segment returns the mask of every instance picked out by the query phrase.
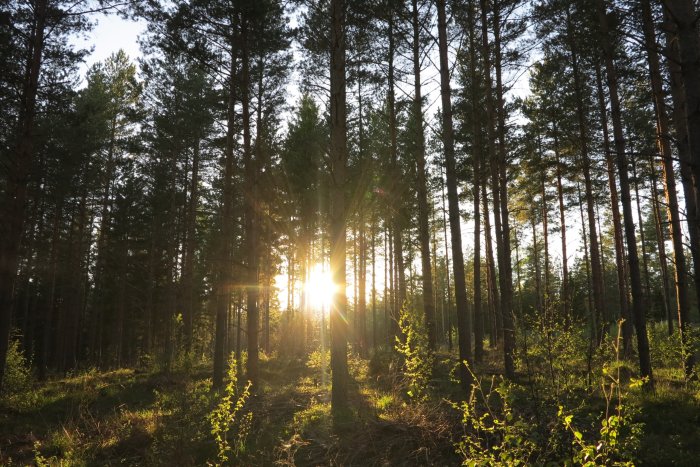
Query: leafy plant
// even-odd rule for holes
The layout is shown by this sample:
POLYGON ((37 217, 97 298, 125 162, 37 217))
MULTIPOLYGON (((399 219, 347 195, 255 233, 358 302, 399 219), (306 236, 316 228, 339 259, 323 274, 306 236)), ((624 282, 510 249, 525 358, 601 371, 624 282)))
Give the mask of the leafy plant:
POLYGON ((427 332, 421 318, 407 302, 400 311, 399 326, 403 339, 397 336, 395 346, 396 350, 403 358, 403 371, 408 387, 407 393, 411 398, 421 400, 427 396, 428 385, 431 375, 434 361, 434 357, 428 346, 427 332))
POLYGON ((462 457, 462 464, 470 466, 491 465, 517 466, 528 465, 538 446, 534 440, 533 423, 516 415, 512 407, 511 398, 512 385, 501 378, 497 381, 495 377, 491 377, 491 384, 485 392, 481 381, 474 375, 474 382, 468 399, 460 404, 452 403, 453 407, 461 411, 464 433, 459 441, 455 445, 458 454, 462 457))
POLYGON ((7 354, 3 384, 3 391, 9 394, 15 394, 23 392, 30 388, 32 381, 30 364, 27 360, 20 348, 19 341, 12 339, 10 342, 7 354))
POLYGON ((229 361, 228 382, 224 390, 223 397, 208 417, 211 427, 211 433, 214 437, 218 448, 217 459, 212 465, 218 466, 225 465, 233 457, 237 456, 245 450, 245 443, 252 421, 252 412, 244 412, 244 407, 250 395, 251 382, 248 382, 242 390, 238 388, 237 367, 236 360, 232 355, 229 361))
MULTIPOLYGON (((611 371, 610 365, 604 365, 601 386, 606 403, 605 412, 600 424, 597 435, 592 439, 586 439, 583 432, 574 425, 574 415, 567 413, 560 404, 557 416, 566 430, 573 434, 572 443, 574 450, 574 460, 577 464, 589 467, 600 465, 607 465, 630 466, 634 465, 634 453, 639 449, 639 442, 642 432, 642 424, 634 422, 635 409, 626 401, 627 392, 623 391, 620 374, 620 359, 621 326, 618 326, 618 338, 612 342, 616 359, 611 371)), ((639 388, 646 382, 642 379, 634 379, 630 381, 629 389, 639 388)))

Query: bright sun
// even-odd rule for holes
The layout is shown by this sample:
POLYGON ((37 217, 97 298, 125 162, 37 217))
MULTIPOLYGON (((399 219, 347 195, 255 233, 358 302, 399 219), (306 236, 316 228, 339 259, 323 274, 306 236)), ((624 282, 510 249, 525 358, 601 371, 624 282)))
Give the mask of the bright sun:
POLYGON ((311 270, 308 281, 305 285, 305 289, 310 305, 315 312, 319 313, 323 310, 328 310, 332 302, 336 286, 333 282, 330 272, 324 269, 321 264, 316 264, 311 270))

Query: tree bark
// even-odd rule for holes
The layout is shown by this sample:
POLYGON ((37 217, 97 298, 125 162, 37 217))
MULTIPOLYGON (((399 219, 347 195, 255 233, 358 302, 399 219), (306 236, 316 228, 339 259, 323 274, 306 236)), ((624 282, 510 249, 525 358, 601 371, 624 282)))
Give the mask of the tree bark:
MULTIPOLYGON (((480 122, 478 116, 478 107, 479 95, 477 83, 478 77, 475 36, 475 20, 474 1, 470 1, 468 7, 469 61, 469 70, 471 82, 471 97, 472 131, 474 140, 472 148, 473 186, 474 233, 473 280, 474 308, 474 358, 477 363, 483 361, 484 351, 483 345, 484 329, 484 323, 482 311, 481 278, 481 215, 480 211, 481 153, 483 143, 480 122)), ((483 215, 488 216, 486 210, 483 215)))
POLYGON ((258 212, 259 208, 258 181, 260 156, 259 149, 262 129, 258 126, 257 131, 256 154, 254 154, 251 145, 250 82, 250 50, 248 25, 244 19, 241 24, 241 58, 241 93, 243 136, 243 156, 245 181, 244 212, 244 227, 245 231, 247 279, 246 294, 247 340, 247 376, 254 390, 259 382, 259 350, 258 346, 259 334, 259 311, 258 307, 259 293, 259 241, 258 212))
POLYGON ((415 157, 417 177, 418 219, 419 240, 421 253, 422 283, 422 288, 424 315, 424 320, 428 337, 428 346, 430 350, 435 350, 436 343, 435 330, 435 310, 433 298, 433 284, 430 247, 430 237, 429 222, 430 210, 428 201, 427 174, 425 152, 424 121, 423 117, 420 69, 420 33, 418 1, 412 0, 412 15, 413 37, 412 45, 414 84, 413 111, 416 126, 415 137, 416 152, 415 157))
POLYGON ((333 298, 330 315, 332 384, 331 395, 331 409, 337 413, 347 406, 348 379, 347 346, 347 325, 345 318, 347 309, 346 286, 346 217, 345 194, 347 155, 346 84, 345 71, 346 65, 345 12, 346 6, 344 0, 331 0, 330 17, 331 22, 330 117, 330 150, 331 196, 330 230, 331 234, 331 272, 336 289, 333 298))
POLYGON ((227 112, 227 131, 225 145, 225 149, 223 181, 223 197, 220 215, 220 234, 218 247, 220 252, 217 259, 216 309, 214 353, 213 386, 218 389, 223 386, 226 361, 226 321, 231 289, 230 285, 232 278, 231 260, 232 250, 231 240, 232 232, 234 148, 235 125, 236 79, 238 72, 236 65, 237 49, 232 38, 231 51, 231 61, 228 79, 227 112))
POLYGON ((553 125, 554 141, 554 149, 556 160, 557 194, 559 206, 561 237, 562 261, 562 284, 560 293, 562 300, 562 317, 565 323, 571 324, 572 318, 570 304, 569 279, 567 246, 566 227, 566 216, 562 179, 562 167, 558 139, 558 132, 556 124, 553 125))
POLYGON ((515 368, 514 355, 516 343, 515 338, 515 318, 513 310, 513 293, 512 264, 510 242, 510 225, 508 203, 507 164, 505 138, 506 134, 505 123, 505 105, 503 93, 502 74, 502 57, 500 27, 500 18, 499 3, 495 0, 493 11, 495 60, 496 86, 499 150, 499 158, 498 162, 499 174, 500 207, 502 235, 501 242, 503 253, 501 268, 499 275, 501 290, 501 315, 503 333, 504 351, 504 365, 506 377, 512 380, 515 376, 515 368))
MULTIPOLYGON (((673 245, 678 318, 682 345, 687 347, 687 325, 689 318, 689 302, 686 264, 677 196, 669 129, 670 125, 664 94, 652 14, 649 0, 642 0, 642 15, 646 48, 656 114, 656 122, 657 142, 662 159, 662 164, 669 228, 673 245)), ((687 357, 684 361, 686 376, 691 376, 693 368, 693 354, 689 352, 687 357)))
MULTIPOLYGON (((667 30, 665 35, 668 58, 667 63, 670 76, 670 87, 673 105, 673 120, 676 144, 680 161, 680 172, 686 208, 686 219, 694 270, 693 278, 695 286, 697 303, 700 303, 700 231, 698 224, 696 197, 693 183, 692 158, 689 143, 685 105, 685 92, 679 47, 676 32, 667 30)), ((670 22, 668 9, 664 8, 664 20, 670 22)))
POLYGON ((27 60, 26 70, 21 97, 21 105, 18 123, 19 133, 18 142, 9 165, 2 210, 3 226, 0 231, 0 389, 4 376, 6 359, 8 350, 14 303, 14 288, 19 258, 19 249, 24 228, 28 179, 31 170, 34 153, 33 145, 36 110, 36 101, 43 54, 47 12, 47 0, 38 0, 34 7, 35 18, 29 45, 30 49, 27 60))
POLYGON ((609 144, 608 122, 607 111, 600 67, 600 63, 596 60, 596 75, 597 97, 603 133, 603 143, 606 160, 607 175, 611 206, 614 236, 616 265, 618 286, 618 296, 620 304, 620 313, 623 320, 622 327, 623 349, 623 355, 629 356, 631 352, 631 346, 633 331, 633 324, 629 304, 624 248, 621 217, 619 209, 619 201, 615 175, 614 159, 609 144))
POLYGON ((700 179, 700 40, 698 36, 698 16, 693 0, 663 0, 666 21, 675 25, 675 34, 680 60, 680 68, 685 95, 683 100, 684 104, 686 129, 688 138, 689 158, 689 165, 692 181, 696 211, 694 217, 688 220, 695 222, 695 231, 700 229, 700 179))
MULTIPOLYGON (((566 13, 567 31, 571 56, 574 87, 579 134, 579 139, 584 180, 584 185, 588 222, 588 230, 590 249, 590 260, 591 266, 594 312, 597 323, 601 324, 601 319, 604 314, 603 291, 603 278, 598 237, 595 222, 595 211, 593 190, 590 169, 590 160, 588 150, 588 135, 585 106, 583 100, 583 92, 578 60, 577 44, 572 35, 573 34, 569 8, 567 7, 566 13)), ((601 327, 595 326, 597 341, 600 342, 601 336, 601 327)))
POLYGON ((653 378, 646 325, 646 305, 643 297, 636 241, 635 228, 632 213, 625 141, 622 128, 621 110, 617 86, 617 74, 613 59, 613 50, 610 36, 605 4, 604 0, 596 0, 596 5, 601 32, 600 38, 604 56, 608 88, 610 95, 613 130, 623 209, 623 218, 627 243, 632 295, 632 308, 636 332, 641 376, 648 379, 647 388, 653 388, 653 378))
POLYGON ((465 362, 460 367, 460 379, 463 391, 469 392, 472 381, 471 373, 467 369, 465 364, 470 364, 472 359, 471 342, 471 316, 467 307, 466 286, 462 246, 461 231, 454 143, 451 99, 450 76, 447 45, 447 26, 445 0, 437 0, 441 95, 443 124, 442 131, 445 158, 451 239, 459 339, 459 354, 460 362, 465 362))

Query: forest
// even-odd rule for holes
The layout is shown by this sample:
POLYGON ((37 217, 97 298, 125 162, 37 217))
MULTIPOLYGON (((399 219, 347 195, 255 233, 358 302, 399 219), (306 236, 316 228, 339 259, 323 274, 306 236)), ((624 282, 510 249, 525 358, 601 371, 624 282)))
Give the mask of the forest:
POLYGON ((699 465, 700 445, 700 153, 700 6, 687 0, 0 0, 0 466, 202 465, 363 466, 699 465), (116 20, 141 24, 138 56, 128 56, 119 36, 108 40, 113 53, 103 60, 91 60, 97 24, 116 20))

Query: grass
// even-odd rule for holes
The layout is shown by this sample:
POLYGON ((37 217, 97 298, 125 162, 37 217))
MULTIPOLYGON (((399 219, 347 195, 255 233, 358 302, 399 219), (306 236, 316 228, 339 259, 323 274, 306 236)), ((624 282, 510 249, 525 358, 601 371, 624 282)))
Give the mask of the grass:
MULTIPOLYGON (((272 356, 261 359, 259 393, 248 402, 254 418, 245 449, 237 461, 243 465, 455 465, 461 462, 454 445, 462 433, 460 415, 448 402, 465 398, 455 380, 456 356, 447 352, 437 352, 428 399, 414 402, 406 395, 398 363, 390 351, 378 351, 368 360, 350 357, 351 376, 349 409, 341 414, 331 412, 329 379, 322 372, 319 353, 303 358, 272 356)), ((190 372, 150 373, 125 369, 103 372, 92 370, 33 386, 33 390, 0 399, 0 465, 32 465, 43 458, 49 465, 92 466, 127 465, 204 465, 217 454, 206 417, 216 398, 211 392, 208 366, 195 366, 190 372)), ((629 391, 628 403, 639 408, 637 421, 645 424, 637 457, 641 465, 695 465, 700 455, 700 386, 696 383, 685 384, 681 370, 671 366, 656 368, 656 392, 629 391)), ((580 359, 556 361, 562 377, 557 379, 558 395, 570 405, 577 421, 594 429, 606 404, 594 388, 586 388, 580 359)), ((513 391, 511 404, 524 416, 544 424, 539 437, 556 428, 546 420, 556 420, 555 391, 545 377, 529 378, 524 365, 520 366, 518 389, 513 391)), ((487 385, 499 370, 500 352, 489 348, 483 363, 475 366, 475 371, 487 385)), ((532 358, 530 365, 546 365, 546 359, 532 358)), ((633 375, 634 365, 628 364, 624 371, 633 375)), ((544 368, 534 368, 539 375, 547 373, 544 368)), ((563 434, 559 442, 568 443, 563 434)))

